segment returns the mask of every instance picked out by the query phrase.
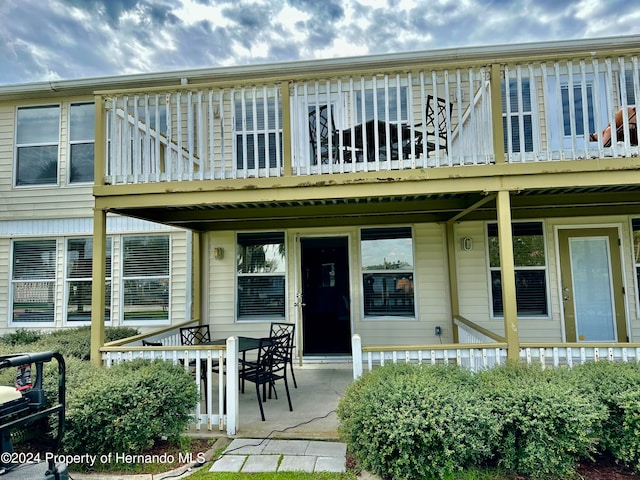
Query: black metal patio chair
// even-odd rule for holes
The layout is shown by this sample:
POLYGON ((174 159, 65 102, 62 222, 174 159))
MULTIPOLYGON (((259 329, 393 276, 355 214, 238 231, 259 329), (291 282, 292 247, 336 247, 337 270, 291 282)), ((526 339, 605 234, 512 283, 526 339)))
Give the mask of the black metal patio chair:
POLYGON ((287 361, 293 382, 296 389, 297 387, 297 383, 294 372, 293 367, 293 355, 295 332, 295 323, 277 322, 272 322, 270 328, 270 337, 275 337, 280 336, 285 334, 289 335, 288 350, 288 357, 287 361))
POLYGON ((277 399, 277 393, 275 389, 275 383, 283 379, 290 412, 293 411, 286 373, 289 353, 288 347, 289 339, 289 334, 284 334, 279 336, 260 339, 257 354, 256 360, 252 362, 246 362, 240 372, 241 380, 254 383, 256 387, 256 393, 262 421, 265 421, 263 402, 267 400, 267 385, 269 388, 269 399, 273 391, 277 399), (262 394, 259 390, 262 385, 262 394))

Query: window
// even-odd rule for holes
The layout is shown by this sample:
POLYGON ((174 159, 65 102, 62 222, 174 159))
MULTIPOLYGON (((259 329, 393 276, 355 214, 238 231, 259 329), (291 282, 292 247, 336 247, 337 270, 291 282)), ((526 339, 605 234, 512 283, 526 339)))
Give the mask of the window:
POLYGON ((594 115, 594 98, 591 84, 586 84, 586 96, 587 106, 583 104, 582 85, 573 85, 573 103, 570 102, 569 89, 568 85, 561 85, 562 106, 563 110, 564 136, 572 136, 571 125, 571 105, 573 105, 573 111, 575 127, 575 134, 578 136, 583 136, 587 133, 596 131, 594 115), (589 132, 584 132, 584 126, 585 114, 587 117, 587 123, 589 132))
POLYGON ((414 290, 414 268, 412 232, 410 227, 397 227, 395 228, 374 228, 361 230, 361 262, 364 299, 364 317, 415 317, 414 290))
POLYGON ((236 163, 238 169, 277 168, 282 165, 282 114, 280 102, 273 97, 268 97, 266 101, 262 98, 249 99, 235 102, 235 107, 236 163))
MULTIPOLYGON (((548 309, 546 276, 546 264, 543 226, 541 222, 512 223, 512 230, 515 268, 516 292, 517 312, 520 317, 548 317, 548 309)), ((497 224, 492 223, 488 225, 488 241, 493 317, 503 316, 502 292, 499 249, 498 229, 497 224)))
POLYGON ((377 112, 377 119, 385 121, 407 123, 408 119, 407 87, 402 87, 398 88, 394 86, 387 89, 379 88, 375 89, 375 107, 374 104, 374 90, 365 90, 364 96, 365 104, 365 110, 364 121, 362 118, 362 91, 355 91, 356 105, 356 115, 357 123, 374 119, 374 112, 377 112), (386 114, 388 110, 388 119, 386 114))
POLYGON ((638 291, 638 295, 639 303, 640 305, 640 219, 633 219, 632 221, 633 243, 634 261, 636 273, 636 284, 638 291))
POLYGON ((18 107, 17 114, 16 145, 16 164, 15 185, 20 186, 57 184, 58 174, 59 126, 60 108, 57 104, 50 106, 26 107, 18 107))
POLYGON ((284 232, 266 232, 264 233, 239 233, 237 239, 238 243, 237 252, 237 316, 238 320, 266 319, 283 319, 285 315, 285 253, 284 232))
POLYGON ((69 183, 88 182, 93 182, 94 178, 94 126, 95 120, 93 103, 70 104, 69 121, 69 183))
POLYGON ((532 111, 531 92, 529 79, 525 78, 519 83, 515 80, 509 80, 508 85, 508 93, 504 80, 502 83, 502 106, 504 145, 504 151, 509 153, 508 134, 510 131, 512 152, 533 152, 533 144, 532 111), (520 123, 521 119, 523 128, 521 133, 520 123), (522 105, 521 107, 519 98, 521 98, 522 105))
POLYGON ((14 241, 13 246, 12 279, 11 285, 12 289, 12 323, 19 324, 25 323, 34 324, 53 324, 54 320, 56 267, 56 239, 48 240, 26 240, 14 241))
POLYGON ((123 295, 123 322, 128 323, 146 324, 169 321, 170 275, 170 244, 168 235, 122 236, 123 262, 122 289, 123 295))
POLYGON ((635 84, 634 79, 633 70, 626 70, 624 73, 624 80, 626 92, 626 101, 627 105, 631 106, 632 105, 636 105, 635 96, 635 84))
MULTIPOLYGON (((70 323, 85 322, 90 322, 91 318, 93 239, 89 237, 68 239, 66 247, 66 321, 70 323)), ((107 238, 106 253, 105 298, 105 322, 110 322, 111 304, 111 238, 107 238)))

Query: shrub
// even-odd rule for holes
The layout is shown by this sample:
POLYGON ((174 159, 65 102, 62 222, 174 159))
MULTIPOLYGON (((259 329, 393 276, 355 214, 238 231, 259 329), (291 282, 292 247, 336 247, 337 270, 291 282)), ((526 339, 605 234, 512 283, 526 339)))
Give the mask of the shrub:
POLYGON ((21 345, 27 345, 35 342, 39 340, 41 336, 41 332, 29 329, 18 329, 14 332, 8 333, 0 337, 0 343, 6 345, 10 346, 21 345))
POLYGON ((179 367, 163 361, 136 360, 107 368, 92 367, 88 364, 81 366, 87 369, 81 374, 82 380, 71 380, 67 405, 67 426, 63 444, 65 453, 104 453, 106 447, 110 452, 137 453, 152 446, 162 435, 176 440, 188 425, 190 412, 194 407, 198 398, 196 386, 189 374, 179 367))
MULTIPOLYGON (((50 351, 61 353, 65 358, 72 357, 88 360, 90 357, 91 329, 90 325, 81 327, 58 329, 45 333, 35 332, 28 330, 19 330, 14 333, 4 335, 1 342, 8 346, 2 349, 4 353, 50 351)), ((105 342, 113 341, 138 334, 136 329, 128 327, 105 327, 105 342)))
POLYGON ((499 465, 510 471, 536 478, 569 478, 573 475, 578 461, 583 458, 589 458, 596 448, 597 439, 594 433, 600 431, 601 423, 606 417, 606 411, 598 401, 585 396, 568 381, 571 372, 563 369, 551 369, 543 370, 538 366, 506 365, 479 374, 478 400, 490 406, 500 431, 494 448, 499 465))
POLYGON ((602 450, 608 452, 618 461, 640 471, 640 428, 638 417, 638 407, 633 403, 633 399, 637 399, 640 391, 640 363, 614 363, 605 361, 587 363, 573 368, 574 374, 572 379, 575 385, 584 395, 595 399, 602 403, 607 409, 607 416, 599 433, 602 450))
POLYGON ((338 415, 341 421, 340 434, 362 466, 379 475, 387 475, 395 479, 411 479, 427 477, 442 477, 462 468, 482 461, 490 455, 490 440, 494 434, 488 408, 483 404, 474 401, 471 374, 455 367, 433 366, 416 366, 403 364, 385 366, 364 375, 347 388, 338 408, 338 415))

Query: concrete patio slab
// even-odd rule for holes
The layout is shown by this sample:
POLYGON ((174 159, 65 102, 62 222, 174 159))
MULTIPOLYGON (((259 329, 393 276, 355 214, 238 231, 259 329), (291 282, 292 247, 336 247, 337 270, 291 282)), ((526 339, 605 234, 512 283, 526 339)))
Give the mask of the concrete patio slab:
POLYGON ((284 455, 282 461, 278 469, 278 472, 290 471, 313 472, 315 468, 317 459, 315 456, 311 456, 297 455, 290 456, 284 455))

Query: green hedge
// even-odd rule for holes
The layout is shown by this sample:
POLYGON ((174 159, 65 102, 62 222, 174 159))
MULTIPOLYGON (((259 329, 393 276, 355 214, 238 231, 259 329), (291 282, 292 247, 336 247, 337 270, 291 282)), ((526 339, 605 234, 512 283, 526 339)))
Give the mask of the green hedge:
POLYGON ((640 397, 640 363, 613 363, 605 361, 598 362, 590 362, 574 368, 572 379, 575 385, 585 396, 596 399, 607 409, 607 416, 599 433, 601 450, 609 453, 619 462, 640 472, 640 405, 638 401, 640 397))
POLYGON ((348 387, 338 409, 338 415, 341 420, 340 432, 361 465, 372 472, 396 479, 416 479, 434 476, 441 478, 468 465, 482 462, 490 456, 492 439, 498 434, 492 423, 488 406, 474 402, 473 378, 465 371, 451 367, 417 367, 405 364, 385 366, 366 375, 348 387))
POLYGON ((455 470, 473 467, 499 466, 501 470, 535 479, 571 478, 579 461, 599 452, 611 452, 620 461, 640 471, 640 366, 636 364, 614 364, 601 362, 571 369, 563 368, 543 370, 539 367, 516 365, 501 366, 475 375, 457 367, 402 365, 387 365, 365 374, 347 388, 338 408, 341 436, 362 467, 382 476, 397 479, 449 478, 455 470))
POLYGON ((506 470, 542 479, 553 478, 571 478, 579 459, 588 458, 596 451, 598 438, 594 434, 607 417, 606 410, 597 400, 584 395, 568 381, 569 372, 564 369, 542 369, 536 366, 509 365, 483 372, 478 375, 478 387, 476 400, 490 407, 494 421, 500 433, 493 447, 498 465, 506 470))
MULTIPOLYGON (((72 454, 120 452, 125 453, 139 453, 162 437, 176 439, 184 432, 190 420, 190 415, 198 400, 197 388, 191 376, 181 367, 160 361, 137 360, 108 368, 96 367, 89 363, 90 327, 81 327, 45 333, 28 330, 20 330, 0 337, 0 354, 27 352, 54 351, 61 353, 66 361, 66 429, 62 445, 63 452, 72 454)), ((45 365, 44 387, 49 404, 57 401, 58 378, 58 363, 54 360, 45 365)), ((107 327, 105 331, 105 341, 111 341, 137 334, 136 329, 107 327)), ((9 368, 0 371, 0 385, 12 385, 15 381, 15 369, 9 368)), ((49 432, 43 432, 42 428, 47 429, 47 424, 39 426, 38 435, 45 434, 48 438, 55 427, 55 419, 51 418, 49 432)))
MULTIPOLYGON (((6 334, 0 337, 0 353, 36 352, 45 351, 52 351, 60 353, 66 358, 74 357, 86 360, 90 359, 91 329, 90 325, 81 327, 58 329, 48 332, 43 332, 27 329, 19 329, 12 333, 6 334)), ((139 333, 137 329, 126 327, 105 327, 105 343, 133 336, 139 333)))
POLYGON ((67 404, 67 425, 62 448, 67 453, 89 453, 100 454, 105 452, 138 453, 150 447, 161 437, 176 439, 183 433, 190 420, 189 414, 194 409, 198 399, 197 388, 191 376, 178 366, 162 361, 135 360, 108 368, 93 367, 85 361, 80 375, 71 374, 67 404))

